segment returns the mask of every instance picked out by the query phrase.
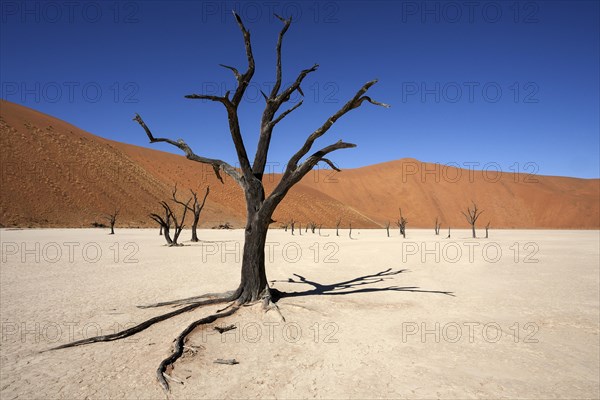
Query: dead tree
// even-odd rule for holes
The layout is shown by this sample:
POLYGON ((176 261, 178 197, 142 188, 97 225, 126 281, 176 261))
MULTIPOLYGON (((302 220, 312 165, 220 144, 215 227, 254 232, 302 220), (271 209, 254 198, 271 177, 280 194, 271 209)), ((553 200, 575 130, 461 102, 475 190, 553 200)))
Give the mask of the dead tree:
POLYGON ((161 223, 160 225, 159 236, 162 236, 163 234, 163 227, 161 223))
MULTIPOLYGON (((192 200, 192 198, 190 198, 187 203, 176 201, 176 203, 183 205, 183 211, 181 219, 180 221, 167 202, 163 201, 159 202, 165 211, 165 216, 164 220, 160 215, 154 213, 149 215, 151 218, 162 226, 162 230, 168 247, 179 246, 178 239, 184 227, 184 224, 187 211, 190 209, 189 204, 192 200), (171 238, 170 233, 171 222, 173 223, 174 231, 173 238, 171 238)), ((173 197, 175 198, 176 188, 173 193, 173 197)))
POLYGON ((167 245, 171 246, 173 242, 170 234, 171 216, 172 212, 169 205, 165 201, 159 202, 163 208, 165 212, 165 216, 164 218, 158 214, 154 213, 148 215, 161 226, 160 232, 164 235, 167 245))
POLYGON ((302 229, 301 222, 298 222, 298 227, 299 235, 302 236, 302 229))
POLYGON ((389 229, 390 227, 390 221, 387 221, 385 226, 387 234, 387 237, 390 237, 389 229))
POLYGON ((199 218, 202 211, 205 205, 208 196, 211 189, 207 186, 205 194, 201 204, 198 200, 197 193, 190 190, 192 194, 194 199, 193 206, 193 213, 194 217, 193 222, 191 227, 192 231, 192 235, 191 242, 198 242, 199 240, 197 236, 197 227, 199 222, 199 218))
POLYGON ((349 223, 349 238, 352 239, 352 225, 353 224, 349 223))
POLYGON ((221 104, 227 113, 229 129, 237 156, 236 167, 224 161, 197 155, 183 139, 174 140, 155 136, 139 114, 134 119, 144 130, 151 143, 163 142, 179 148, 188 159, 213 166, 215 176, 222 181, 222 173, 227 174, 244 192, 247 211, 241 271, 241 281, 236 290, 217 296, 199 297, 166 303, 172 304, 187 304, 187 306, 147 321, 131 329, 110 335, 87 339, 66 345, 71 346, 100 341, 114 340, 129 336, 156 322, 207 304, 232 302, 225 310, 190 324, 176 339, 173 353, 159 364, 157 378, 165 391, 169 390, 166 372, 183 353, 183 344, 188 334, 197 327, 235 313, 241 305, 262 301, 268 309, 276 309, 273 302, 280 293, 269 288, 265 268, 265 247, 269 222, 273 213, 292 187, 322 161, 338 172, 340 170, 326 157, 334 151, 356 147, 356 145, 339 140, 316 151, 312 150, 315 142, 326 134, 335 123, 349 112, 362 106, 366 102, 379 106, 390 107, 385 104, 375 101, 364 94, 378 81, 372 80, 363 85, 350 100, 307 137, 303 145, 291 156, 279 181, 266 197, 263 181, 272 134, 278 123, 303 104, 301 101, 280 113, 282 106, 288 104, 292 95, 296 93, 303 95, 301 86, 306 76, 317 70, 318 65, 302 70, 291 84, 282 86, 282 63, 281 50, 283 38, 292 21, 278 16, 283 24, 276 44, 276 77, 270 93, 262 93, 266 104, 261 118, 258 142, 253 162, 249 157, 242 135, 237 111, 256 69, 250 35, 239 16, 234 12, 235 18, 243 36, 248 67, 243 72, 232 66, 221 65, 233 73, 237 82, 236 90, 226 92, 223 96, 199 94, 188 94, 185 98, 208 100, 221 104))
POLYGON ((119 207, 112 212, 113 213, 107 214, 103 217, 108 220, 110 225, 110 235, 114 235, 114 226, 116 222, 116 220, 120 212, 120 211, 119 207))
POLYGON ((441 226, 441 222, 438 222, 438 217, 436 217, 435 224, 435 235, 439 235, 440 230, 441 226))
POLYGON ((291 229, 291 234, 294 235, 295 221, 292 219, 290 223, 291 229))
POLYGON ((176 198, 177 187, 176 184, 172 193, 173 201, 193 213, 194 219, 191 227, 192 231, 191 242, 199 242, 197 234, 197 228, 199 221, 200 215, 205 205, 208 196, 210 191, 210 187, 207 187, 204 197, 201 204, 198 199, 197 193, 190 189, 192 196, 193 201, 192 205, 184 203, 176 198))
POLYGON ((449 225, 448 230, 448 236, 445 238, 447 239, 451 238, 451 229, 449 225))
POLYGON ((312 221, 309 225, 311 232, 312 233, 314 234, 317 227, 317 225, 313 222, 312 221))
POLYGON ((341 218, 339 218, 336 223, 336 236, 339 236, 339 227, 341 223, 341 218))
POLYGON ((488 233, 491 221, 489 221, 485 227, 485 237, 486 239, 490 237, 489 236, 488 233))
POLYGON ((474 202, 472 202, 473 208, 469 207, 468 206, 467 211, 466 213, 462 211, 461 210, 462 213, 465 217, 467 221, 471 226, 472 230, 472 234, 473 238, 476 238, 476 233, 475 226, 476 222, 479 217, 483 212, 483 210, 479 210, 474 202))
POLYGON ((400 214, 400 218, 396 221, 397 226, 399 227, 400 235, 404 236, 402 237, 405 238, 406 238, 406 227, 408 220, 404 218, 402 214, 401 209, 399 209, 400 214))

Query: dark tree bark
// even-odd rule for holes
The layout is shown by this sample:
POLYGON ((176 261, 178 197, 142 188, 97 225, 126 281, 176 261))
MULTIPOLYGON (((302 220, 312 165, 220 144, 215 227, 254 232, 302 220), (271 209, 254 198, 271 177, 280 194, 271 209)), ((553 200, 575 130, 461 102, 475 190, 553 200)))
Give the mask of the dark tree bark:
MULTIPOLYGON (((278 183, 268 196, 265 195, 263 180, 273 129, 287 116, 302 105, 302 101, 280 113, 281 108, 289 102, 292 95, 297 92, 303 97, 301 86, 306 76, 317 70, 318 64, 303 70, 289 86, 282 86, 281 50, 283 38, 291 23, 291 19, 279 18, 283 23, 276 46, 276 73, 275 82, 269 94, 262 93, 266 101, 260 124, 259 137, 253 162, 251 162, 243 139, 238 116, 238 108, 255 73, 255 64, 249 32, 238 15, 234 11, 234 16, 243 36, 248 67, 243 73, 233 66, 221 65, 232 72, 237 82, 237 86, 234 92, 227 91, 223 96, 196 94, 187 95, 186 98, 209 100, 223 105, 227 114, 229 129, 239 164, 235 167, 225 161, 198 156, 183 139, 174 140, 155 136, 139 114, 134 119, 144 130, 151 143, 163 142, 179 148, 189 160, 211 165, 217 178, 223 182, 222 173, 229 175, 241 188, 245 194, 247 216, 245 228, 245 238, 241 269, 241 280, 237 289, 219 300, 234 302, 233 311, 241 305, 261 300, 269 309, 273 308, 273 296, 267 284, 264 250, 269 223, 274 212, 289 190, 320 162, 324 162, 335 170, 340 171, 326 156, 337 150, 356 147, 357 145, 340 140, 318 150, 313 150, 314 143, 328 132, 331 127, 343 116, 367 102, 379 106, 390 107, 374 100, 364 94, 378 81, 373 80, 366 83, 343 106, 307 137, 303 145, 292 155, 278 183)), ((169 388, 164 372, 181 354, 181 346, 176 346, 176 352, 161 363, 157 372, 157 378, 166 392, 169 388)), ((178 337, 177 344, 181 344, 192 327, 213 321, 218 318, 232 313, 213 314, 213 315, 191 325, 178 337)))
POLYGON ((336 223, 336 236, 339 236, 339 227, 341 223, 341 218, 339 218, 336 223))
POLYGON ((441 228, 441 224, 438 219, 438 217, 436 217, 435 224, 435 235, 439 235, 440 230, 441 228))
POLYGON ((191 242, 199 242, 197 234, 197 228, 199 221, 200 215, 205 205, 208 196, 211 188, 207 186, 205 194, 201 203, 199 202, 198 198, 197 193, 190 189, 191 195, 192 193, 193 202, 191 206, 188 204, 181 201, 176 198, 177 186, 176 188, 176 184, 174 190, 172 194, 173 198, 173 201, 179 204, 184 207, 188 210, 193 213, 194 219, 191 227, 192 231, 192 235, 191 242))
POLYGON ((163 234, 163 227, 164 226, 160 225, 159 236, 162 236, 163 234))
POLYGON ((171 217, 172 212, 169 205, 165 201, 159 202, 163 208, 165 212, 165 218, 162 217, 158 214, 154 213, 150 214, 150 218, 157 222, 161 227, 161 232, 164 236, 168 246, 171 246, 173 243, 170 233, 171 217))
POLYGON ((106 218, 109 222, 110 226, 110 235, 114 235, 115 234, 114 229, 115 224, 120 211, 119 207, 112 212, 113 213, 107 214, 105 216, 105 220, 106 218))
POLYGON ((477 206, 474 202, 472 202, 473 208, 469 207, 467 208, 467 212, 462 212, 462 213, 465 217, 467 221, 471 226, 472 230, 472 234, 473 238, 476 238, 476 231, 475 226, 476 222, 479 217, 483 212, 483 210, 479 210, 477 206))
POLYGON ((489 234, 489 229, 491 221, 489 221, 486 226, 485 229, 485 237, 486 239, 489 238, 488 232, 489 234))
POLYGON ((164 220, 159 214, 150 214, 151 218, 162 226, 163 233, 168 246, 179 246, 178 239, 184 227, 184 224, 187 211, 190 209, 189 204, 192 200, 192 198, 189 199, 187 203, 180 202, 176 198, 176 184, 173 193, 173 198, 176 203, 181 205, 183 209, 181 220, 179 220, 167 202, 163 201, 160 203, 165 212, 165 216, 164 220), (174 231, 173 237, 170 236, 170 231, 171 223, 173 223, 174 231))
POLYGON ((400 234, 401 236, 402 234, 403 238, 406 238, 406 226, 408 221, 407 219, 403 217, 401 210, 400 208, 399 210, 400 214, 400 218, 398 219, 396 223, 399 228, 400 234))

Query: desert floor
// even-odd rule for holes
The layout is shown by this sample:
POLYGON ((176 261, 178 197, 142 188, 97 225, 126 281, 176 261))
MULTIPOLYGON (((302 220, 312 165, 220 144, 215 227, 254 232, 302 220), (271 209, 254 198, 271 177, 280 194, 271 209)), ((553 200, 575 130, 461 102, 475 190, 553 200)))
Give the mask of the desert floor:
MULTIPOLYGON (((599 398, 599 240, 599 231, 491 230, 489 239, 470 239, 468 230, 453 231, 451 240, 443 229, 439 237, 430 230, 408 230, 404 240, 393 229, 388 239, 384 230, 356 230, 351 240, 346 229, 337 237, 331 229, 319 234, 270 231, 266 273, 276 289, 297 293, 278 302, 286 322, 273 310, 265 314, 260 305, 245 307, 215 325, 235 324, 237 328, 220 336, 211 325, 195 331, 187 344, 200 350, 195 354, 188 353, 176 363, 172 375, 186 384, 172 384, 171 398, 599 398), (212 363, 219 358, 235 358, 240 364, 231 366, 212 363)), ((238 282, 243 231, 200 230, 201 243, 189 243, 190 231, 183 231, 184 247, 167 248, 156 230, 118 229, 114 237, 101 229, 63 229, 9 230, 0 230, 2 243, 1 286, 1 398, 166 398, 155 378, 156 367, 170 352, 171 341, 191 322, 215 311, 218 306, 199 309, 157 324, 129 339, 47 352, 40 351, 74 340, 107 333, 171 310, 167 308, 139 309, 138 305, 233 289, 238 282)))

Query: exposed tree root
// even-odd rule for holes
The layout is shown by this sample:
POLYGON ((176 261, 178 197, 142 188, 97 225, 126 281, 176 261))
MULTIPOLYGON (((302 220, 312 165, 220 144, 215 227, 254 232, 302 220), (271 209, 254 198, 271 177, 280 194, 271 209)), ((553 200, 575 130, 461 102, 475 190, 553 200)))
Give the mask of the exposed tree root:
POLYGON ((153 308, 161 307, 171 305, 180 305, 196 303, 208 298, 213 299, 231 299, 235 291, 229 291, 222 293, 208 293, 203 295, 191 297, 183 299, 176 300, 156 303, 152 304, 137 306, 137 307, 142 309, 153 308))
POLYGON ((221 334, 228 331, 233 330, 237 328, 235 325, 231 325, 223 327, 218 327, 218 326, 213 329, 217 331, 221 334))
POLYGON ((236 305, 225 312, 213 314, 196 321, 191 324, 183 331, 179 335, 176 339, 173 353, 161 362, 156 372, 158 381, 163 389, 167 394, 170 391, 167 379, 171 378, 167 373, 167 368, 171 367, 182 355, 184 350, 184 343, 187 336, 196 328, 201 325, 205 325, 213 322, 220 318, 226 317, 234 314, 239 309, 239 305, 236 305))
POLYGON ((218 359, 213 362, 213 363, 229 365, 235 365, 240 363, 237 360, 233 359, 218 359))
POLYGON ((55 347, 45 351, 62 349, 99 342, 104 342, 117 340, 129 337, 146 329, 154 324, 178 315, 195 309, 202 306, 229 302, 236 299, 232 296, 227 298, 208 299, 204 301, 194 303, 182 308, 149 319, 133 327, 113 334, 97 336, 76 341, 55 347))

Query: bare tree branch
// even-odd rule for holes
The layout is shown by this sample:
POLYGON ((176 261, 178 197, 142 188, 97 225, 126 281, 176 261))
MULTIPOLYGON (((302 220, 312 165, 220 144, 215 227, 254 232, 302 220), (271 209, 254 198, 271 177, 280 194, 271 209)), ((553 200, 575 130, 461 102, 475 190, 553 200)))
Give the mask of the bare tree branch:
POLYGON ((162 142, 168 143, 178 148, 183 151, 188 159, 197 162, 211 165, 218 179, 223 183, 223 180, 220 171, 224 172, 235 180, 239 185, 243 187, 243 183, 241 175, 234 167, 222 160, 206 158, 196 155, 190 147, 181 138, 176 141, 166 138, 155 138, 152 133, 139 114, 136 114, 134 121, 138 122, 145 131, 151 143, 162 142))
POLYGON ((295 171, 298 163, 302 157, 308 153, 312 147, 313 143, 319 138, 324 135, 337 120, 350 111, 360 106, 364 100, 369 99, 369 102, 389 108, 389 105, 372 101, 367 96, 361 97, 372 86, 378 81, 376 80, 372 80, 361 87, 354 97, 350 100, 339 110, 324 123, 321 127, 316 130, 309 136, 300 150, 292 156, 288 164, 282 180, 283 181, 295 171))

